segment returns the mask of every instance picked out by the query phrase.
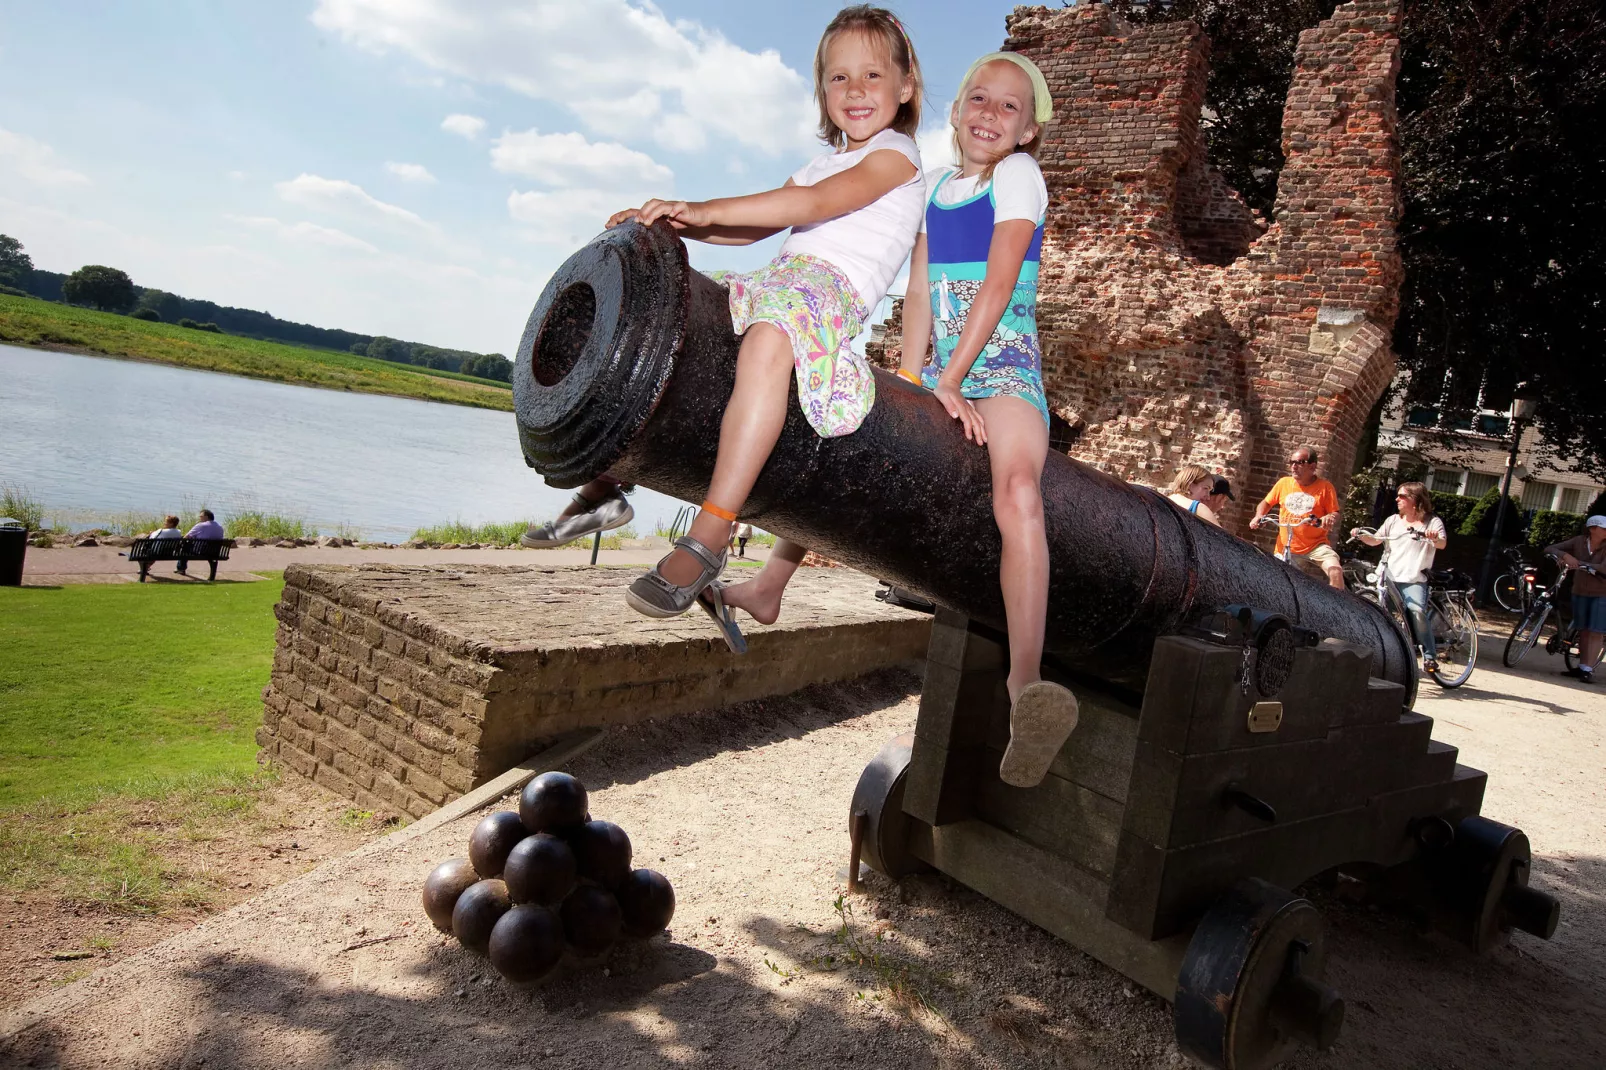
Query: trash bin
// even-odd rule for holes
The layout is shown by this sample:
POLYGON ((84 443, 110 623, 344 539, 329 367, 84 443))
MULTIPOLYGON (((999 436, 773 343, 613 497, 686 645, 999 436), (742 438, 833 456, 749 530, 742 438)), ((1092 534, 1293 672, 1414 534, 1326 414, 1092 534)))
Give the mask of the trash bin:
POLYGON ((0 586, 21 586, 28 533, 26 526, 21 522, 9 517, 0 517, 0 586))

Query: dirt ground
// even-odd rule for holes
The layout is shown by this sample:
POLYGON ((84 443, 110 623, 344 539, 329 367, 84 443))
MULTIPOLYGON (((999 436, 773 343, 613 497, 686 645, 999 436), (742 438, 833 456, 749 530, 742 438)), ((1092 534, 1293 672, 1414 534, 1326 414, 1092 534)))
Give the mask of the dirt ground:
POLYGON ((194 926, 201 920, 305 873, 389 831, 392 826, 356 813, 351 802, 297 777, 287 777, 257 793, 254 812, 205 831, 204 839, 191 839, 179 828, 151 828, 155 821, 134 820, 159 834, 164 858, 204 893, 205 903, 150 913, 113 909, 92 903, 66 903, 43 891, 0 898, 0 1012, 14 1008, 194 926))
MULTIPOLYGON (((617 731, 571 767, 592 789, 592 813, 621 824, 633 838, 637 859, 673 880, 680 904, 670 932, 645 945, 625 945, 599 964, 570 963, 539 987, 516 989, 427 923, 417 900, 422 877, 440 860, 463 853, 473 818, 377 841, 0 1018, 0 1064, 29 1066, 232 1067, 750 1067, 772 1064, 885 1067, 1180 1067, 1167 1005, 1081 953, 943 877, 913 877, 897 888, 878 878, 840 909, 847 803, 861 767, 887 737, 914 724, 918 680, 896 671, 779 699, 617 731)), ((1600 815, 1606 696, 1556 678, 1557 661, 1539 656, 1527 673, 1499 672, 1486 661, 1467 688, 1444 696, 1429 684, 1417 709, 1440 719, 1435 732, 1492 775, 1484 813, 1525 828, 1535 845, 1535 883, 1561 896, 1563 924, 1549 944, 1522 935, 1484 960, 1368 907, 1318 895, 1332 941, 1328 977, 1348 1000, 1346 1027, 1334 1050, 1299 1054, 1289 1065, 1308 1069, 1606 1066, 1606 837, 1600 815)))

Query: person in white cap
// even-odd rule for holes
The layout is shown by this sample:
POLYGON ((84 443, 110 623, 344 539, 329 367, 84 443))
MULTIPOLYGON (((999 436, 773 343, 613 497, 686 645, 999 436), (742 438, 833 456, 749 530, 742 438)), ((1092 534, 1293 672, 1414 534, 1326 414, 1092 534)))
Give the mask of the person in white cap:
POLYGON ((1579 666, 1565 675, 1576 675, 1582 683, 1594 683, 1594 670, 1602 653, 1603 639, 1606 635, 1606 515, 1593 515, 1587 518, 1583 533, 1546 548, 1545 553, 1557 556, 1564 566, 1578 570, 1573 575, 1572 611, 1574 624, 1578 627, 1581 652, 1579 666), (1599 572, 1588 571, 1580 566, 1594 566, 1599 572))

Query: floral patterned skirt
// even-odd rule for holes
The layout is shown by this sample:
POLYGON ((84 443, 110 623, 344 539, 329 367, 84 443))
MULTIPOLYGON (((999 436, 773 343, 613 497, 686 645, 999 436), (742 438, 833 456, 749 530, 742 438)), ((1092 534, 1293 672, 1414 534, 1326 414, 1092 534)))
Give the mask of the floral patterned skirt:
POLYGON ((850 346, 862 329, 868 313, 851 282, 834 266, 814 256, 784 255, 751 273, 715 272, 710 276, 728 287, 733 330, 742 335, 753 323, 769 322, 785 332, 792 343, 800 407, 812 427, 822 437, 844 436, 858 429, 874 404, 875 386, 869 363, 850 346))

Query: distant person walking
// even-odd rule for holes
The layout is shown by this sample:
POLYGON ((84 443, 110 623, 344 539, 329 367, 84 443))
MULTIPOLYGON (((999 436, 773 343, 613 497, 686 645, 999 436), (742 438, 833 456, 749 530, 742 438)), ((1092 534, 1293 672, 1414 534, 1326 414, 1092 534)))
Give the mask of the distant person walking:
POLYGON ((738 522, 733 529, 732 541, 736 548, 738 558, 745 558, 745 548, 752 536, 752 526, 745 522, 738 522))
MULTIPOLYGON (((225 535, 223 526, 216 521, 213 512, 207 509, 200 509, 199 514, 199 521, 186 533, 185 538, 202 539, 223 539, 225 535)), ((179 574, 187 574, 187 559, 180 558, 175 570, 179 574)))
POLYGON ((1586 519, 1584 533, 1546 548, 1545 553, 1556 555, 1564 566, 1580 569, 1573 576, 1572 608, 1574 625, 1578 627, 1581 651, 1578 668, 1564 675, 1575 675, 1583 683, 1592 685, 1606 635, 1606 575, 1596 575, 1581 569, 1582 564, 1592 565, 1606 574, 1606 515, 1592 515, 1586 519))
POLYGON ((1181 468, 1167 489, 1167 497, 1175 504, 1210 524, 1221 527, 1217 513, 1206 503, 1215 486, 1217 477, 1203 466, 1192 464, 1181 468))
POLYGON ((1251 526, 1257 526, 1273 507, 1280 507, 1282 525, 1292 525, 1280 527, 1274 552, 1279 554, 1291 543, 1291 556, 1314 563, 1324 571, 1331 586, 1341 590, 1345 588, 1343 569, 1339 556, 1329 542, 1329 534, 1337 525, 1339 518, 1339 500, 1333 483, 1316 475, 1320 456, 1313 446, 1300 446, 1292 452, 1288 461, 1292 474, 1281 478, 1257 507, 1251 526))
POLYGON ((1428 615, 1428 576, 1436 551, 1444 548, 1447 542, 1447 531, 1442 519, 1435 516, 1431 496, 1425 485, 1419 482, 1407 482, 1399 486, 1396 496, 1397 513, 1387 518, 1373 535, 1356 528, 1350 532, 1351 536, 1368 545, 1388 544, 1384 569, 1397 586, 1414 621, 1424 654, 1424 669, 1429 672, 1437 671, 1435 639, 1428 615))

